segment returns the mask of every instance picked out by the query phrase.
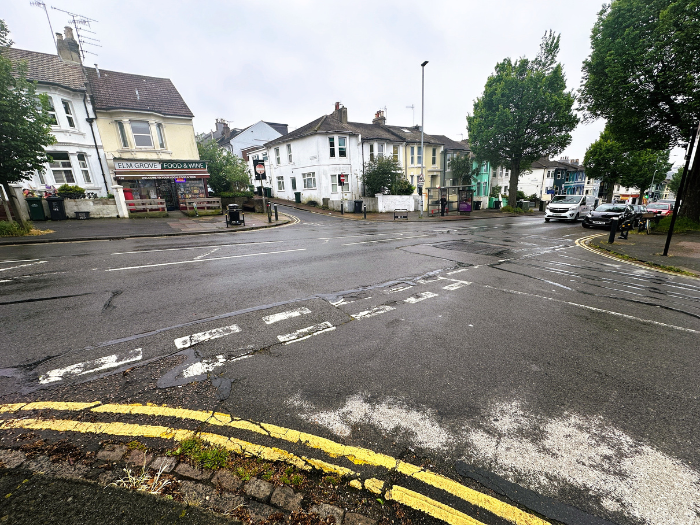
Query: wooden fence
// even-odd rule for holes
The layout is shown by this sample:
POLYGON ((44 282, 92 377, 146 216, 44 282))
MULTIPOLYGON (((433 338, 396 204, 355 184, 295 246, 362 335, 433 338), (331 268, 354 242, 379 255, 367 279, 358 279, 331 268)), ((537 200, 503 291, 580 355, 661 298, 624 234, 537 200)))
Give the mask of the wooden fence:
POLYGON ((166 204, 164 199, 135 199, 133 200, 126 200, 126 204, 129 212, 141 212, 162 211, 166 211, 166 204))
POLYGON ((197 210, 221 210, 221 198, 197 198, 195 199, 185 199, 184 204, 182 201, 180 205, 181 210, 190 211, 195 211, 195 204, 197 210))

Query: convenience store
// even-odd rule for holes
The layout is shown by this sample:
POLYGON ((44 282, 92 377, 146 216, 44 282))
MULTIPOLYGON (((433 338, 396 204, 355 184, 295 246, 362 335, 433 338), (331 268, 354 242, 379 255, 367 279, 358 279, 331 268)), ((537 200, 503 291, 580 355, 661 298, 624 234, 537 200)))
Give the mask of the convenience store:
POLYGON ((188 199, 208 198, 207 182, 209 177, 205 161, 176 161, 128 160, 120 160, 114 159, 115 180, 124 188, 125 199, 128 201, 146 199, 164 199, 168 210, 185 209, 185 204, 188 199))

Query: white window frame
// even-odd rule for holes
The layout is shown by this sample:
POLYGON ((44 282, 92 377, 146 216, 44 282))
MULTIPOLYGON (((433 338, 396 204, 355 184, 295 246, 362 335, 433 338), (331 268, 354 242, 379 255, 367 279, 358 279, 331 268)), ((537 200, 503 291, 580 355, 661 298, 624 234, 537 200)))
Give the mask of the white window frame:
POLYGON ((341 158, 347 158, 347 138, 345 137, 337 137, 338 139, 338 157, 341 158))
POLYGON ((421 166, 423 166, 423 151, 421 146, 417 146, 418 153, 417 156, 418 165, 421 166))
POLYGON ((47 95, 49 104, 49 109, 48 113, 51 118, 53 119, 53 124, 52 122, 51 126, 57 127, 59 126, 56 109, 51 96, 47 95))
POLYGON ((149 121, 137 120, 129 121, 132 134, 134 140, 134 144, 135 148, 142 149, 155 149, 154 144, 151 127, 149 121), (148 127, 148 133, 134 133, 134 126, 135 122, 138 125, 145 123, 148 127), (145 137, 149 137, 150 145, 139 145, 137 141, 137 137, 145 137))
POLYGON ((392 150, 392 157, 394 161, 399 162, 399 146, 397 145, 393 145, 392 150))
POLYGON ((281 161, 280 156, 280 149, 279 147, 275 147, 274 149, 276 161, 276 165, 280 165, 281 161))
POLYGON ((281 192, 285 191, 284 186, 284 177, 282 176, 278 176, 277 179, 277 190, 281 192))
POLYGON ((307 173, 302 173, 303 183, 303 187, 306 191, 306 189, 317 189, 316 181, 315 172, 309 172, 307 173))
POLYGON ((123 149, 130 149, 129 141, 128 140, 128 136, 126 132, 125 121, 116 121, 117 129, 117 134, 118 134, 122 150, 123 149))
POLYGON ((374 161, 374 145, 375 144, 371 143, 369 145, 369 154, 370 162, 374 161))
POLYGON ((66 155, 69 159, 61 159, 57 161, 50 162, 49 165, 54 181, 58 184, 75 184, 75 175, 70 158, 70 154, 66 152, 49 152, 49 155, 53 157, 57 154, 66 155), (71 180, 66 177, 66 172, 69 172, 71 180), (60 173, 61 180, 56 176, 60 173))
POLYGON ((288 161, 290 164, 293 163, 293 159, 291 143, 286 145, 288 161))
POLYGON ((87 155, 83 153, 78 153, 77 158, 83 180, 87 184, 93 184, 87 160, 87 155))
MULTIPOLYGON (((331 174, 331 193, 338 193, 338 178, 339 174, 331 174)), ((349 174, 345 174, 345 179, 341 189, 342 192, 349 192, 350 190, 349 178, 350 176, 349 174)))
POLYGON ((434 147, 432 149, 432 166, 436 166, 437 164, 437 149, 438 148, 434 147))
POLYGON ((62 107, 63 105, 64 112, 69 128, 77 129, 77 125, 75 117, 74 109, 71 101, 65 99, 61 99, 62 107))
POLYGON ((385 148, 385 144, 381 143, 378 143, 377 154, 377 155, 379 159, 383 159, 384 157, 385 148))
POLYGON ((330 136, 329 138, 328 136, 329 146, 329 154, 330 158, 335 158, 336 154, 335 147, 335 138, 334 136, 330 136))
POLYGON ((164 128, 162 123, 157 123, 156 126, 156 133, 158 140, 160 150, 161 149, 166 149, 166 145, 165 138, 164 128))
POLYGON ((297 189, 296 181, 296 177, 290 177, 291 185, 291 190, 294 191, 297 189))
POLYGON ((415 146, 410 146, 410 165, 413 166, 415 165, 415 146))

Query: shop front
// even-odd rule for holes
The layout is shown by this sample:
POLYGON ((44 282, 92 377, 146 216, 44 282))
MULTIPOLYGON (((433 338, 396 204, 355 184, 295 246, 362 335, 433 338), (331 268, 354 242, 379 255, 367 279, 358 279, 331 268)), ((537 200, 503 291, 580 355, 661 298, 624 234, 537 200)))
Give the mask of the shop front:
POLYGON ((115 178, 118 184, 123 185, 125 198, 130 209, 135 210, 148 206, 154 206, 152 202, 146 205, 144 201, 162 201, 163 207, 169 211, 180 209, 187 209, 188 203, 193 200, 208 198, 207 183, 209 177, 205 161, 128 161, 114 160, 115 178))

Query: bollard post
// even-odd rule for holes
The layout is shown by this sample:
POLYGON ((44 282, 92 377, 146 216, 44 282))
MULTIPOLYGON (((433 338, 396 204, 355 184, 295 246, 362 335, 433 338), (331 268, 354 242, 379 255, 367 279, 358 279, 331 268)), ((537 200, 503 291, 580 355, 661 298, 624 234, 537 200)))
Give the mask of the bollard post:
POLYGON ((269 202, 267 204, 267 208, 268 222, 271 223, 271 206, 269 202))
POLYGON ((364 218, 366 221, 367 210, 367 206, 365 205, 363 205, 363 210, 364 218))
POLYGON ((274 205, 275 222, 276 221, 278 221, 278 206, 276 202, 274 205))
POLYGON ((344 213, 344 208, 342 199, 340 205, 340 210, 342 216, 344 213))
POLYGON ((610 229, 610 233, 608 241, 609 244, 613 244, 615 239, 616 234, 618 227, 618 220, 617 218, 613 218, 612 220, 611 218, 610 229))

